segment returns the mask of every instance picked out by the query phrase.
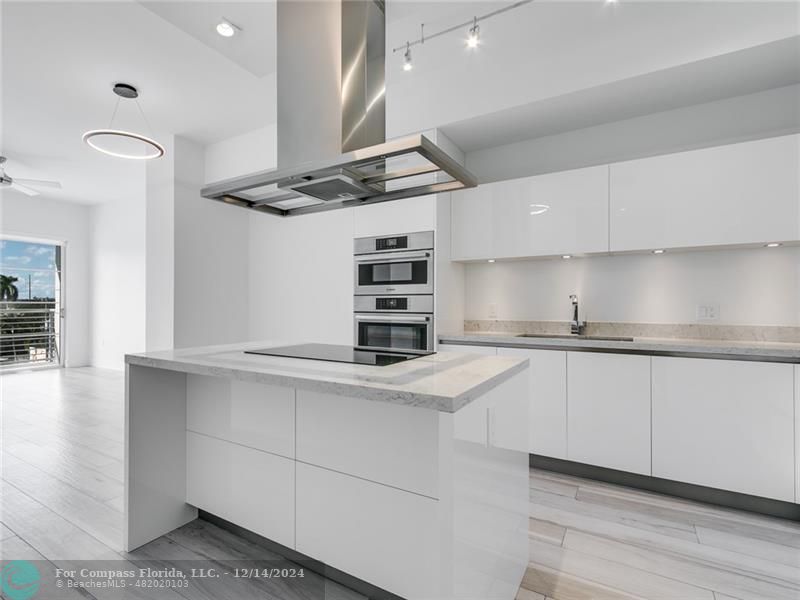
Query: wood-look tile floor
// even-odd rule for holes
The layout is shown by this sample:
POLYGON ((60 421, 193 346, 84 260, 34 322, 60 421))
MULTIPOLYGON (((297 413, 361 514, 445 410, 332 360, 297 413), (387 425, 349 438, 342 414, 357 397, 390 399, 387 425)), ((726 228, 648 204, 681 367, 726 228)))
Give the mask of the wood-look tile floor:
MULTIPOLYGON (((530 514, 529 529, 531 562, 518 595, 519 600, 679 599, 738 600, 800 600, 800 524, 533 469, 530 478, 530 514)), ((0 495, 0 559, 41 559, 66 569, 78 559, 95 561, 120 560, 139 566, 168 566, 182 561, 211 560, 224 567, 238 560, 274 561, 278 559, 266 550, 203 521, 194 522, 131 553, 122 552, 123 430, 123 376, 120 372, 85 368, 26 372, 0 375, 1 434, 0 495)), ((314 583, 319 594, 246 580, 206 582, 189 590, 163 590, 62 592, 59 598, 194 598, 342 600, 364 598, 321 577, 314 583)))

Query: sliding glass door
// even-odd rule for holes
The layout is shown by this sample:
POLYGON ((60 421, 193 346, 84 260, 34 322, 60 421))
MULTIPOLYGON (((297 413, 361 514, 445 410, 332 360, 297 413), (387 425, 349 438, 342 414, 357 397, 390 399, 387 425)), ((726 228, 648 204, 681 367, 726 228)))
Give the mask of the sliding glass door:
POLYGON ((63 342, 63 267, 64 253, 62 244, 0 237, 0 369, 39 365, 61 365, 63 342))

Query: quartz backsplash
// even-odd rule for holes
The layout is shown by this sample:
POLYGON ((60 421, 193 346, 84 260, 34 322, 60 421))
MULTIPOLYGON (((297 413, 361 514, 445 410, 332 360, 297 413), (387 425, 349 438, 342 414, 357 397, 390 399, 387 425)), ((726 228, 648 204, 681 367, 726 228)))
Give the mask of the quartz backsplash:
MULTIPOLYGON (((719 341, 723 340, 738 341, 800 343, 800 327, 786 326, 753 326, 749 325, 689 324, 638 323, 620 322, 590 322, 586 323, 585 334, 591 336, 680 339, 690 339, 719 341)), ((464 332, 527 334, 548 334, 561 335, 570 333, 570 321, 475 320, 464 320, 464 332)))

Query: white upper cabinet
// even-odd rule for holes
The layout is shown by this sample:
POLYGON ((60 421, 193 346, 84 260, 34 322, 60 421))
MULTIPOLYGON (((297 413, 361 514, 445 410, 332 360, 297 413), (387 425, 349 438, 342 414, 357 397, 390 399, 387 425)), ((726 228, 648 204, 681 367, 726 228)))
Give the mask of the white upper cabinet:
POLYGON ((515 257, 608 252, 608 166, 599 166, 497 183, 492 192, 494 250, 496 257, 515 257))
POLYGON ((570 253, 574 254, 608 252, 608 166, 598 166, 589 168, 486 184, 473 189, 452 193, 452 253, 455 260, 549 256, 570 253))
POLYGON ((610 249, 614 251, 759 243, 800 239, 800 135, 791 135, 612 164, 610 168, 611 196, 610 249))
POLYGON ((485 185, 452 193, 451 208, 451 254, 453 260, 464 260, 485 259, 493 257, 493 233, 492 220, 493 208, 489 188, 492 184, 485 185))

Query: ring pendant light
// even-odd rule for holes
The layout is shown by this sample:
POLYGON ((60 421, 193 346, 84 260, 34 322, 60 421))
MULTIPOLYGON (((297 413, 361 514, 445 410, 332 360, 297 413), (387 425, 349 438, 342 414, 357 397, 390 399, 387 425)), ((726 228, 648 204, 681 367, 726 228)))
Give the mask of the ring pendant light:
POLYGON ((135 101, 142 118, 149 131, 151 129, 149 123, 138 101, 138 91, 134 86, 124 83, 118 83, 113 86, 113 91, 118 97, 108 128, 89 130, 83 134, 82 139, 88 146, 102 153, 119 158, 138 160, 148 160, 162 157, 165 153, 164 147, 153 138, 142 134, 114 128, 114 122, 120 103, 124 99, 131 99, 135 101))

